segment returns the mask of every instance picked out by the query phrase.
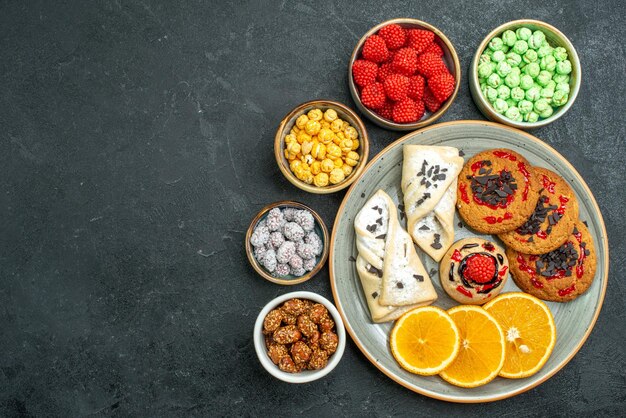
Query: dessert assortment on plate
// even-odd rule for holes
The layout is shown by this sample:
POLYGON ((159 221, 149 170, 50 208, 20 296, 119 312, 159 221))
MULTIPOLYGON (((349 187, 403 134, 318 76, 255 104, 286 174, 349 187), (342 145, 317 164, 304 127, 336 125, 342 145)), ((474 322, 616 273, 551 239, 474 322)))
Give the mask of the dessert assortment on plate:
POLYGON ((553 350, 556 339, 556 329, 550 309, 540 299, 561 302, 570 301, 586 291, 594 278, 596 261, 593 241, 584 223, 578 220, 578 205, 575 195, 565 180, 550 170, 533 166, 521 155, 509 149, 490 149, 477 153, 465 162, 459 149, 446 146, 425 146, 404 144, 401 185, 404 213, 408 232, 400 223, 395 202, 382 190, 378 190, 363 206, 354 221, 357 252, 356 267, 373 322, 397 321, 390 334, 390 351, 400 366, 410 372, 423 375, 439 374, 446 382, 463 387, 476 387, 490 382, 497 376, 512 378, 527 377, 539 371, 553 350), (428 256, 440 263, 439 276, 442 287, 449 297, 461 304, 446 311, 426 305, 436 303, 437 295, 415 249, 414 243, 428 256), (490 236, 467 238, 454 242, 454 221, 455 207, 464 223, 480 234, 494 234, 490 236), (522 292, 501 293, 510 274, 522 292), (506 246, 506 250, 493 241, 500 237, 506 246), (530 322, 528 312, 535 312, 530 322))

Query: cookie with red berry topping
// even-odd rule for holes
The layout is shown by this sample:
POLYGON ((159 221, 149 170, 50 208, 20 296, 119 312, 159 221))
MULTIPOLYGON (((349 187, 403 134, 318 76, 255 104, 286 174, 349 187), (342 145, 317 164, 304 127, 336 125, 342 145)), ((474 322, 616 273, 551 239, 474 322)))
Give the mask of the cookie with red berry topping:
POLYGON ((460 216, 466 224, 480 233, 493 234, 499 234, 513 230, 523 225, 533 212, 539 198, 540 182, 532 166, 523 156, 509 149, 490 149, 476 154, 466 162, 458 177, 457 208, 460 216))
POLYGON ((564 243, 570 235, 578 218, 579 210, 577 199, 572 189, 561 176, 545 168, 535 167, 534 170, 541 182, 540 196, 533 212, 523 225, 516 229, 499 235, 499 237, 507 247, 526 254, 544 254, 556 249, 564 243))
POLYGON ((439 269, 441 285, 449 296, 460 303, 467 304, 482 305, 497 296, 503 288, 508 278, 509 263, 504 250, 492 242, 474 237, 462 239, 454 243, 442 258, 439 269))
POLYGON ((574 299, 585 292, 591 285, 595 276, 597 260, 593 239, 586 226, 583 222, 577 221, 571 233, 564 244, 549 253, 538 255, 523 254, 508 247, 506 252, 511 264, 511 274, 515 283, 524 291, 543 300, 559 302, 566 302, 574 299))

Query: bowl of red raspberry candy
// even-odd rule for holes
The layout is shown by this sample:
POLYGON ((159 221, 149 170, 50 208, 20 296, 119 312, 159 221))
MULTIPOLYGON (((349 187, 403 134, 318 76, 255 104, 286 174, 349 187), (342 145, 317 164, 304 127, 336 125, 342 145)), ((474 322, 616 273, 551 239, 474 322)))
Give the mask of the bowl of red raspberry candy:
POLYGON ((359 110, 373 122, 384 128, 403 131, 419 129, 433 123, 443 115, 455 99, 460 85, 461 71, 458 56, 454 47, 447 37, 438 29, 427 23, 416 19, 406 18, 399 18, 383 22, 369 30, 359 41, 353 51, 348 68, 348 80, 351 94, 359 110))

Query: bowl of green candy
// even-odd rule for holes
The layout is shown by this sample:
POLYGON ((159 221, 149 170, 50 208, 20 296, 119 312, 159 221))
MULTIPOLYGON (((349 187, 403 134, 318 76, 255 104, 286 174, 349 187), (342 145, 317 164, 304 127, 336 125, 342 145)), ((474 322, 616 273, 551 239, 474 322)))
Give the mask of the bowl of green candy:
POLYGON ((488 119, 521 129, 534 129, 551 123, 567 112, 575 100, 580 87, 581 77, 580 61, 573 45, 565 35, 551 25, 541 21, 524 19, 508 22, 498 27, 486 36, 478 48, 472 61, 469 74, 470 88, 473 99, 481 111, 488 119))

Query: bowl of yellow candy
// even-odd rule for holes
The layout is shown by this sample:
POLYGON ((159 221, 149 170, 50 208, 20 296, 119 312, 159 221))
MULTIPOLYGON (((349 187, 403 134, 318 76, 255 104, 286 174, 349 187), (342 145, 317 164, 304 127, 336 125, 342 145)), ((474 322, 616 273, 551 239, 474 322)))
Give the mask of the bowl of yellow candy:
POLYGON ((360 117, 352 110, 341 103, 325 100, 316 100, 301 104, 288 113, 282 121, 276 133, 274 146, 276 161, 282 173, 295 186, 308 192, 319 194, 331 193, 344 189, 355 181, 363 172, 368 158, 369 144, 366 129, 360 117))

